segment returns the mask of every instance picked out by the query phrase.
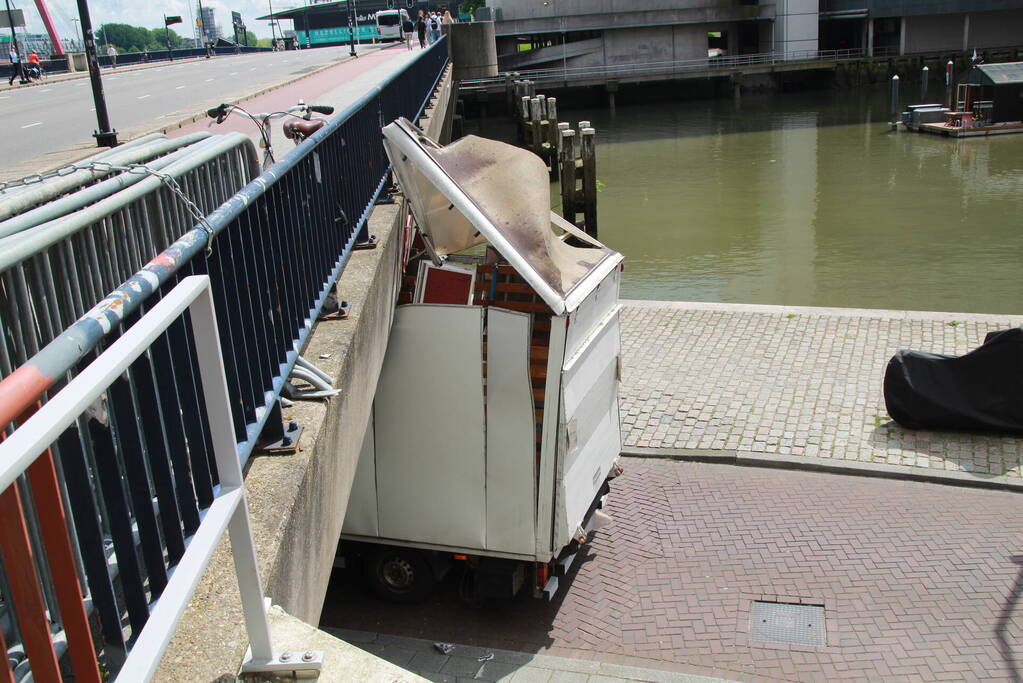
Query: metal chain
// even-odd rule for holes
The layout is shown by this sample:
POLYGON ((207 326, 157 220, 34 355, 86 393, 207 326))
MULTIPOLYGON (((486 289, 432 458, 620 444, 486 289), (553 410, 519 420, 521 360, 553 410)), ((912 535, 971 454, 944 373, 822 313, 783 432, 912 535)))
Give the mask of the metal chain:
POLYGON ((200 209, 184 192, 175 178, 169 174, 152 169, 143 164, 126 164, 122 165, 99 161, 95 161, 85 164, 73 164, 45 172, 32 174, 21 178, 7 181, 0 181, 0 193, 12 188, 21 187, 39 183, 54 177, 63 177, 79 171, 90 171, 101 174, 108 174, 115 171, 159 178, 168 189, 179 198, 199 225, 207 234, 206 256, 212 255, 212 242, 215 232, 200 209))

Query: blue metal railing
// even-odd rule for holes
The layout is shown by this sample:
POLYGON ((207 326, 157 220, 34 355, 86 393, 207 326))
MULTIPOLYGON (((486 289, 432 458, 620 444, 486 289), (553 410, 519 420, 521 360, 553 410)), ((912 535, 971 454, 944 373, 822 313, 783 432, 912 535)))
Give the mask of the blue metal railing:
MULTIPOLYGON (((446 38, 371 91, 195 226, 0 383, 0 426, 17 421, 24 410, 86 365, 188 275, 209 275, 214 295, 238 457, 244 466, 312 329, 317 314, 339 276, 387 178, 389 166, 381 141, 381 125, 401 116, 416 120, 426 105, 449 60, 446 38)), ((79 548, 81 568, 101 630, 105 666, 115 672, 148 619, 150 612, 219 486, 193 337, 186 314, 173 323, 107 390, 103 402, 84 415, 53 444, 68 481, 66 492, 79 548)), ((109 258, 118 258, 115 243, 109 258)))

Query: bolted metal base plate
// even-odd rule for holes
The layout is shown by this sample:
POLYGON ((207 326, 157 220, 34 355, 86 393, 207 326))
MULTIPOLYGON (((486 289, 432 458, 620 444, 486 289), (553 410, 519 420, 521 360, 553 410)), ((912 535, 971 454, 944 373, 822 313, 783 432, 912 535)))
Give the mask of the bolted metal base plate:
POLYGON ((307 651, 303 652, 287 652, 277 653, 269 660, 255 660, 249 659, 242 665, 241 673, 245 674, 314 671, 321 671, 323 664, 324 655, 322 651, 307 651))
POLYGON ((815 646, 826 646, 824 606, 754 601, 750 614, 750 623, 749 640, 770 643, 793 644, 815 646))
POLYGON ((299 441, 305 428, 292 422, 285 426, 284 438, 278 441, 259 443, 255 450, 259 453, 271 455, 290 455, 298 452, 299 448, 299 441))

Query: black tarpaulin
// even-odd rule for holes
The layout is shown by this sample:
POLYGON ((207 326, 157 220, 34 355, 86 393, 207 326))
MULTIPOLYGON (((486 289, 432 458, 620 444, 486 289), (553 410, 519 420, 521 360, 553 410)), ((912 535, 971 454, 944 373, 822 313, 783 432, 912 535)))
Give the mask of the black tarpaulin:
POLYGON ((988 430, 1023 433, 1023 328, 989 332, 982 346, 963 356, 952 356, 901 349, 889 362, 884 376, 884 395, 888 413, 897 423, 910 428, 988 430))

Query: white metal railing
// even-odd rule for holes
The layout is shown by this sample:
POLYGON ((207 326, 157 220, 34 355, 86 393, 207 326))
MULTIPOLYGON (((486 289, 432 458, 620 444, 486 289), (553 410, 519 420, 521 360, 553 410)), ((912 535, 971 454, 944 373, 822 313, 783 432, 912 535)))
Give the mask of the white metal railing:
POLYGON ((0 446, 0 491, 5 490, 83 414, 137 358, 187 310, 189 314, 219 481, 212 504, 205 510, 198 530, 186 541, 187 549, 175 567, 161 596, 150 607, 150 614, 116 679, 128 681, 148 680, 153 675, 201 576, 225 530, 229 531, 250 649, 242 670, 248 672, 319 670, 323 662, 321 653, 273 653, 244 490, 243 478, 232 426, 231 410, 209 276, 199 275, 186 278, 6 439, 0 446))
MULTIPOLYGON (((827 61, 862 58, 865 54, 861 48, 837 50, 812 50, 764 53, 696 59, 581 67, 568 67, 516 71, 516 78, 532 80, 536 82, 574 80, 582 80, 594 78, 622 78, 681 72, 725 69, 753 65, 766 65, 797 62, 827 61)), ((508 74, 502 74, 494 77, 461 81, 461 89, 477 89, 504 83, 508 74)))

